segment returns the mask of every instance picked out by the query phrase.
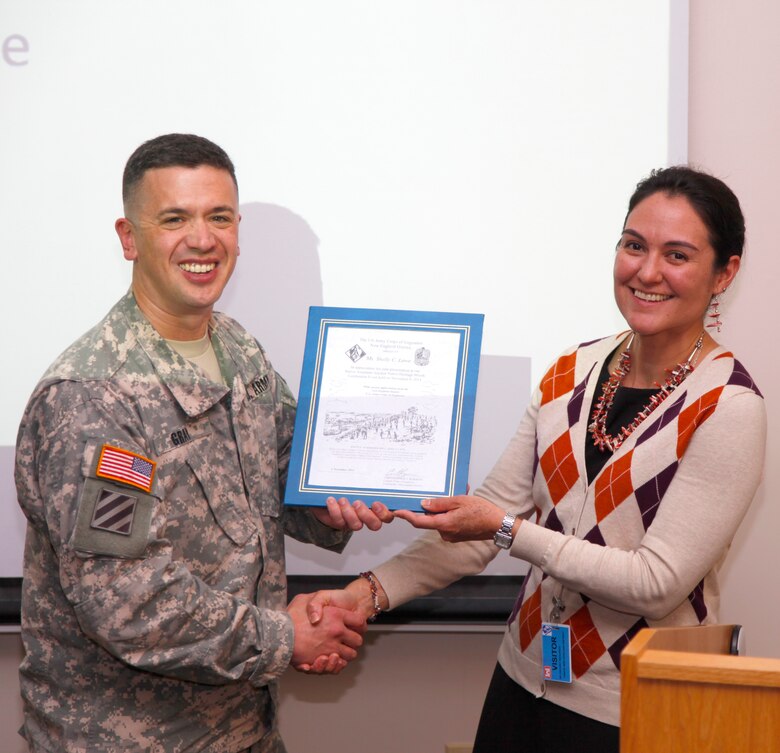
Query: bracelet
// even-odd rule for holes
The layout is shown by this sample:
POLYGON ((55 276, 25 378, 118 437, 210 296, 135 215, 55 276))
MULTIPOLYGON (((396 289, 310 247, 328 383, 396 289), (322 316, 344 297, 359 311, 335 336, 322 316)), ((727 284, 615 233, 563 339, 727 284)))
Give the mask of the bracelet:
POLYGON ((382 609, 379 603, 378 592, 378 587, 376 579, 372 571, 360 572, 360 577, 364 578, 368 581, 369 585, 373 608, 373 613, 367 620, 372 623, 382 610, 382 609))

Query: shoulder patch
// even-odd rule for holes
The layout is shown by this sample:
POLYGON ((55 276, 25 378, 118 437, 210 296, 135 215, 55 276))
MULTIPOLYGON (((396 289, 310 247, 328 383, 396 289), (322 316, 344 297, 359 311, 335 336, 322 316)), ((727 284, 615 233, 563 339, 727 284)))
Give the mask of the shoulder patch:
POLYGON ((155 498, 139 492, 130 492, 125 488, 109 483, 87 478, 83 487, 74 531, 70 544, 78 551, 127 558, 140 558, 145 551, 148 541, 155 498))
POLYGON ((133 486, 147 492, 151 491, 156 465, 154 461, 127 450, 104 443, 101 449, 95 473, 98 477, 116 481, 133 486))
POLYGON ((103 488, 99 492, 94 507, 90 525, 92 529, 108 531, 128 536, 132 534, 132 528, 137 506, 137 497, 109 489, 103 488))

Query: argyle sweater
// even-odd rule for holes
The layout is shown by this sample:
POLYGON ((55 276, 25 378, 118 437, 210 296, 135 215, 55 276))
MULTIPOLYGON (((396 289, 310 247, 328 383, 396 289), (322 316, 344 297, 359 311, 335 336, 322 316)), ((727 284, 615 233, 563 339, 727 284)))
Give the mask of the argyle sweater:
MULTIPOLYGON (((516 433, 476 494, 524 517, 509 553, 531 564, 499 651, 499 662, 510 677, 531 692, 578 713, 614 725, 619 725, 619 661, 621 649, 642 628, 716 623, 719 598, 717 571, 758 486, 763 465, 766 429, 765 403, 753 380, 731 353, 719 346, 702 359, 692 374, 635 430, 588 485, 585 461, 589 414, 603 364, 625 335, 617 335, 573 348, 562 355, 545 374, 516 433), (541 623, 551 617, 554 596, 564 604, 559 621, 571 626, 573 683, 544 682, 541 661, 541 623)), ((479 573, 499 551, 491 541, 447 544, 434 532, 427 532, 374 572, 388 594, 391 607, 437 589, 465 575, 479 573)))

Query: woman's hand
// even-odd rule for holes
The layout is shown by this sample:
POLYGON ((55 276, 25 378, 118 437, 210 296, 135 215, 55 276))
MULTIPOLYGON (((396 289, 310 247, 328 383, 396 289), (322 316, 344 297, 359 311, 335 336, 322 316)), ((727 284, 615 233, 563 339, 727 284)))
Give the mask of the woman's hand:
POLYGON ((350 504, 349 500, 345 498, 336 499, 330 496, 326 501, 326 508, 312 508, 313 515, 322 523, 332 528, 341 530, 346 529, 357 531, 362 529, 364 525, 370 530, 375 531, 381 528, 383 524, 392 522, 394 515, 383 503, 376 501, 369 506, 359 499, 350 504))
POLYGON ((421 504, 426 513, 418 513, 407 510, 396 510, 394 516, 405 520, 416 528, 437 530, 444 541, 453 542, 492 539, 494 535, 501 525, 505 511, 482 497, 462 495, 458 496, 423 500, 421 504))

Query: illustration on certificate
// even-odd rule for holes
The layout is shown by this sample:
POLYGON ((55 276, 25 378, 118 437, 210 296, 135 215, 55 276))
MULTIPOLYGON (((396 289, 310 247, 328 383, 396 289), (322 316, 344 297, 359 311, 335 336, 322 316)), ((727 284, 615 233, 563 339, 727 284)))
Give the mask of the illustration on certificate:
POLYGON ((326 413, 323 431, 324 438, 332 438, 339 442, 367 442, 376 439, 386 442, 405 444, 431 444, 435 439, 438 420, 435 415, 422 413, 417 406, 412 406, 402 411, 392 413, 356 413, 352 411, 334 411, 326 413))

